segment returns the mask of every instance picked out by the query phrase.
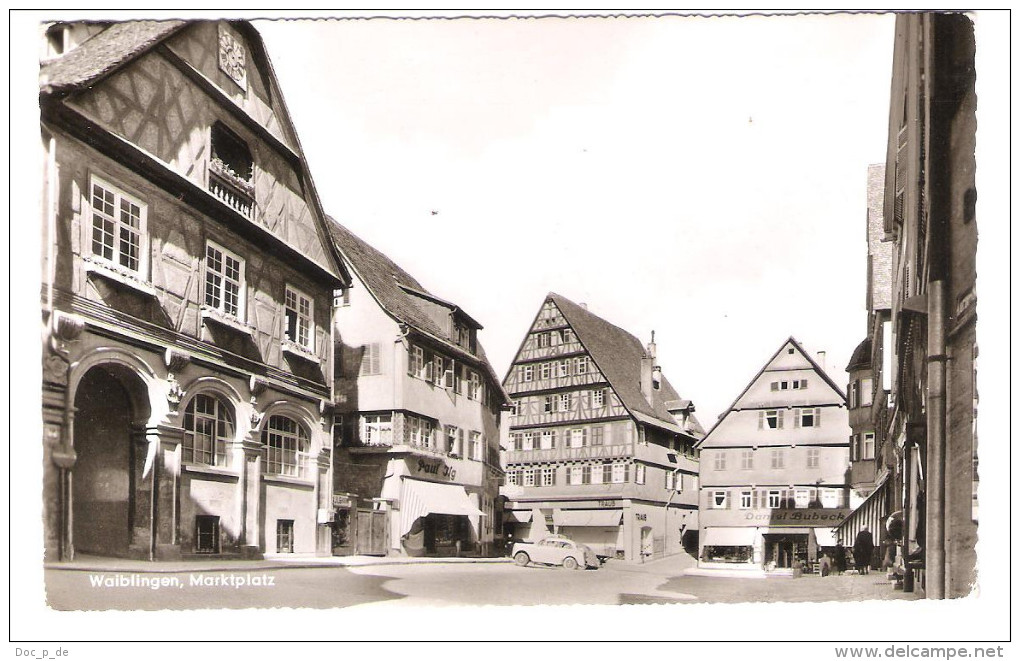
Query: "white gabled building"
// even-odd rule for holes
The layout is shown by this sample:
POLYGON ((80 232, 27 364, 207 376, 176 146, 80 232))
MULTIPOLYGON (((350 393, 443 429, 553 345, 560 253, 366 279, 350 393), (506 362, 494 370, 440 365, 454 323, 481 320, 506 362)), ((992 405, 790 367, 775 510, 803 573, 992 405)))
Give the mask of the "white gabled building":
POLYGON ((744 568, 754 570, 789 569, 797 557, 810 564, 817 559, 820 547, 835 546, 833 530, 848 514, 849 428, 845 394, 792 336, 782 344, 698 445, 701 453, 699 563, 703 567, 744 568))

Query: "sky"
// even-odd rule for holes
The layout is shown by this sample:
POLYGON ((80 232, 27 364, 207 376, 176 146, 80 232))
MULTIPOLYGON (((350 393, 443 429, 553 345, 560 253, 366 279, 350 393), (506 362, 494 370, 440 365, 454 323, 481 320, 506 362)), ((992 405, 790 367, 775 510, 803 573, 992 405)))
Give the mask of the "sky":
POLYGON ((681 395, 694 401, 703 424, 710 426, 787 337, 794 336, 811 352, 826 351, 826 365, 838 384, 846 383, 845 364, 865 334, 866 166, 885 160, 894 19, 886 14, 770 17, 547 18, 527 19, 257 21, 326 211, 396 261, 436 295, 459 304, 485 326, 480 337, 498 375, 504 375, 545 294, 555 290, 647 342, 654 329, 660 366, 681 395))

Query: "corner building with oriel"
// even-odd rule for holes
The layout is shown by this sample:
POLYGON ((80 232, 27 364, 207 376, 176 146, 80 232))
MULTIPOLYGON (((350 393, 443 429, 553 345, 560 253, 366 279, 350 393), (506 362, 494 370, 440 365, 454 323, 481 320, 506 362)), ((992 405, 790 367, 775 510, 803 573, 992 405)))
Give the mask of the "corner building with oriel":
POLYGON ((680 397, 656 365, 654 340, 645 348, 637 338, 562 296, 551 292, 542 304, 503 382, 513 404, 502 459, 507 478, 501 492, 505 498, 504 533, 510 539, 534 539, 555 532, 590 546, 599 555, 636 562, 681 552, 693 542, 697 524, 698 459, 695 444, 703 434, 691 401, 680 397))

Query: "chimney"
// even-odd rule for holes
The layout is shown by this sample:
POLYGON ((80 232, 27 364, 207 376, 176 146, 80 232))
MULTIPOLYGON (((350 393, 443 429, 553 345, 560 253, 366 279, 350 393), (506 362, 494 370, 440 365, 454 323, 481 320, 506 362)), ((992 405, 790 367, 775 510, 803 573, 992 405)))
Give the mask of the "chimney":
POLYGON ((588 311, 588 307, 587 303, 584 302, 580 302, 579 305, 580 308, 586 311, 588 311))
POLYGON ((821 368, 823 372, 827 372, 826 357, 826 351, 818 351, 816 355, 818 364, 821 368))
POLYGON ((655 364, 656 350, 656 345, 654 339, 654 331, 652 331, 651 340, 647 346, 645 353, 641 360, 641 380, 640 385, 642 393, 651 404, 652 400, 652 392, 659 389, 661 382, 661 369, 655 364))

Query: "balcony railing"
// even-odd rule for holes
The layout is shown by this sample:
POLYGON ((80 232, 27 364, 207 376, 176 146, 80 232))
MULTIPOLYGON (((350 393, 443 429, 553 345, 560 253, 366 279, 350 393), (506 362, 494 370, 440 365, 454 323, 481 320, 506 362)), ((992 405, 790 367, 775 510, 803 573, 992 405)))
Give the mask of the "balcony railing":
POLYGON ((599 445, 574 448, 564 447, 548 449, 514 450, 503 451, 504 464, 550 462, 587 459, 607 459, 629 457, 633 455, 633 444, 621 444, 617 445, 599 445))
POLYGON ((211 161, 209 169, 209 190, 220 200, 247 218, 252 219, 255 202, 254 197, 254 188, 250 182, 242 180, 216 161, 211 161))

